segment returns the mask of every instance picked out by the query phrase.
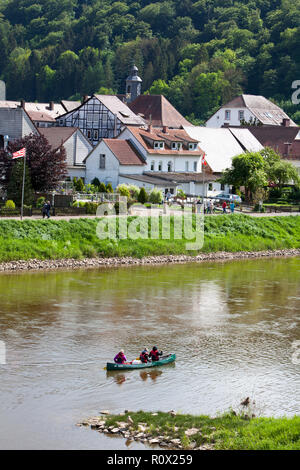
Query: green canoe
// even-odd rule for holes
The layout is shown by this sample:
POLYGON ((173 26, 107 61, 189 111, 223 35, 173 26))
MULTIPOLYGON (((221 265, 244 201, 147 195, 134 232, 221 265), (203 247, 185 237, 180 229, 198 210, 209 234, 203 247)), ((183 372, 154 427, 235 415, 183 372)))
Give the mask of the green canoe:
POLYGON ((127 363, 121 364, 111 363, 107 363, 106 369, 109 371, 116 370, 124 370, 143 369, 153 367, 161 366, 175 361, 177 355, 173 354, 167 354, 169 355, 162 356, 159 360, 159 361, 144 363, 138 364, 133 364, 127 363))

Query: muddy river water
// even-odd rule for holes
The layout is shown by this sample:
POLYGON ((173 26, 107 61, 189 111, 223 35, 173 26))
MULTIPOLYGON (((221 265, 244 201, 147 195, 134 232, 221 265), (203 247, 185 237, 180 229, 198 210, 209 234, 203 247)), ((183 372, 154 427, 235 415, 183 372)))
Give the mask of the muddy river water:
MULTIPOLYGON (((122 439, 112 439, 88 429, 76 427, 76 423, 105 409, 115 412, 140 409, 215 414, 237 406, 243 397, 249 396, 255 400, 258 413, 268 416, 292 415, 300 412, 299 354, 300 326, 300 258, 284 259, 252 260, 233 262, 122 268, 66 272, 11 274, 0 275, 0 343, 6 354, 6 364, 0 364, 0 449, 122 449, 126 446, 122 439), (176 363, 155 370, 108 373, 103 369, 122 346, 129 359, 134 359, 143 347, 153 345, 178 355, 176 363)), ((142 448, 142 444, 134 443, 131 448, 142 448)))

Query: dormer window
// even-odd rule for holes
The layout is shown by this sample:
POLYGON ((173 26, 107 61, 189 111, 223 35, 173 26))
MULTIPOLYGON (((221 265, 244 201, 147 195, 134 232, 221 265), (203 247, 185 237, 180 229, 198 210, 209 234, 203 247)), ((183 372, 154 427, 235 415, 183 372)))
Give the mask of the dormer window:
POLYGON ((156 141, 154 143, 154 148, 157 149, 164 149, 164 142, 160 142, 156 141))
POLYGON ((197 144, 193 143, 189 143, 188 147, 190 151, 191 150, 192 151, 197 149, 197 144))

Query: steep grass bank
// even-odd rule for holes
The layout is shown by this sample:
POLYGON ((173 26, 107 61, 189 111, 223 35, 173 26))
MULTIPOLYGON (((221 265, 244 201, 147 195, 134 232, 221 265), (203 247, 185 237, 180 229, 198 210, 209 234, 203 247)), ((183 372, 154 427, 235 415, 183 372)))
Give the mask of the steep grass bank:
MULTIPOLYGON (((141 258, 147 256, 172 255, 194 255, 200 252, 205 253, 210 253, 222 251, 229 252, 276 250, 295 248, 300 248, 300 217, 284 217, 254 218, 249 216, 236 214, 216 217, 205 217, 205 229, 204 246, 199 252, 186 251, 186 243, 191 241, 184 238, 178 240, 174 234, 174 218, 171 219, 170 239, 162 239, 162 218, 159 219, 159 239, 151 239, 151 226, 148 227, 148 239, 100 240, 97 236, 96 230, 99 219, 74 219, 69 221, 59 220, 26 220, 22 222, 14 220, 0 220, 0 262, 19 260, 40 259, 71 259, 106 257, 130 257, 141 258)), ((129 217, 127 222, 128 226, 138 219, 141 223, 145 218, 129 217)))
POLYGON ((300 417, 296 416, 292 418, 257 418, 253 418, 244 412, 240 413, 230 412, 214 418, 207 416, 198 416, 161 412, 155 413, 139 411, 135 413, 92 418, 82 423, 102 432, 121 435, 126 438, 137 440, 145 443, 158 445, 165 447, 191 449, 240 450, 300 450, 300 417))

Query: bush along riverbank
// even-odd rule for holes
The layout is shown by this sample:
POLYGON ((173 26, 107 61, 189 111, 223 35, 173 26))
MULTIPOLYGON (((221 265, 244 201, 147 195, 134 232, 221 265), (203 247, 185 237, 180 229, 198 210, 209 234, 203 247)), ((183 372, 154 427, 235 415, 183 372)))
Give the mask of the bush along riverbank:
MULTIPOLYGON (((69 260, 127 258, 141 259, 161 256, 166 257, 190 257, 221 252, 227 253, 250 252, 264 252, 300 249, 300 217, 289 216, 285 217, 253 218, 249 216, 236 214, 231 216, 205 217, 204 238, 204 245, 199 251, 187 251, 186 244, 192 241, 185 238, 177 239, 178 234, 174 236, 174 218, 171 217, 169 239, 162 239, 162 217, 158 218, 159 235, 158 239, 151 238, 151 230, 150 221, 145 233, 148 238, 138 239, 99 239, 96 230, 99 219, 46 220, 0 220, 0 263, 23 260, 69 260)), ((127 222, 128 227, 131 223, 143 222, 144 217, 128 217, 127 222)), ((116 219, 117 235, 120 221, 116 219)), ((195 215, 193 221, 195 227, 195 215)))
POLYGON ((138 441, 151 446, 156 446, 163 449, 217 450, 300 450, 300 417, 296 416, 292 418, 258 418, 252 415, 251 406, 240 412, 231 411, 223 415, 214 418, 206 416, 196 416, 181 414, 176 414, 173 410, 167 413, 157 412, 127 412, 116 415, 100 416, 81 421, 78 426, 89 426, 93 429, 107 435, 124 437, 127 441, 138 441))

